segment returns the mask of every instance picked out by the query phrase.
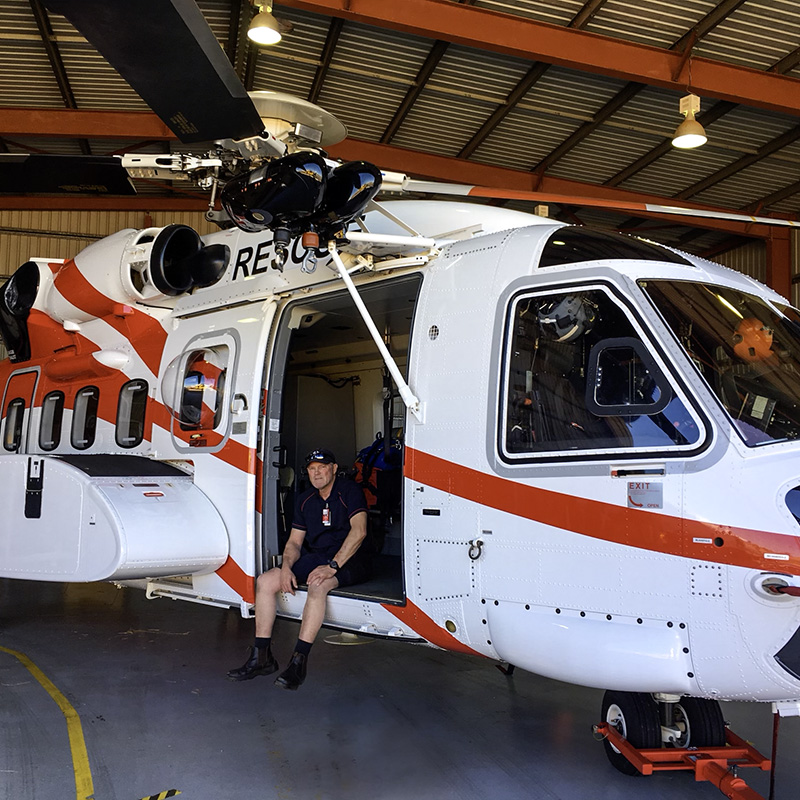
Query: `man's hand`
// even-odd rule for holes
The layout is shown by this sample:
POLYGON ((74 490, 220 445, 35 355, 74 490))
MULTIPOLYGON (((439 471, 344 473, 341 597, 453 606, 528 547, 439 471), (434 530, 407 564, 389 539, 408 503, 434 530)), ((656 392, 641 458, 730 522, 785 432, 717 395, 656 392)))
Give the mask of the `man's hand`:
POLYGON ((328 565, 320 565, 313 570, 309 575, 307 582, 309 586, 316 586, 320 585, 331 578, 336 576, 337 571, 328 565))
POLYGON ((296 578, 290 566, 283 565, 281 568, 281 576, 280 587, 282 592, 294 595, 297 584, 296 578))

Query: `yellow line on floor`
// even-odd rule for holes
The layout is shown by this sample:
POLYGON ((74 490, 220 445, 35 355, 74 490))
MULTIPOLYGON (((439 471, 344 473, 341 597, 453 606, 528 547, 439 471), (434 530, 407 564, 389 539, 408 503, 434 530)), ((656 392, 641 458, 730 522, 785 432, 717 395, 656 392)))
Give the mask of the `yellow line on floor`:
POLYGON ((79 715, 65 697, 38 667, 23 653, 0 646, 0 651, 13 655, 22 663, 47 692, 58 706, 66 720, 74 770, 76 790, 76 800, 92 800, 94 794, 93 783, 86 747, 79 715))

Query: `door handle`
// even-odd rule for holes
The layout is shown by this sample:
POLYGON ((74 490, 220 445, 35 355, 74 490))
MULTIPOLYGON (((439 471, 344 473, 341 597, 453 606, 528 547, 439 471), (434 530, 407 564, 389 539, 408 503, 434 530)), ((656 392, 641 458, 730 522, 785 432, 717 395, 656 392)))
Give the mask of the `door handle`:
POLYGON ((24 518, 35 519, 41 518, 42 495, 43 485, 44 459, 28 458, 25 498, 24 518))
POLYGON ((281 469, 285 467, 286 463, 287 447, 284 445, 279 445, 272 448, 272 453, 278 453, 278 461, 273 461, 272 466, 276 468, 281 469))

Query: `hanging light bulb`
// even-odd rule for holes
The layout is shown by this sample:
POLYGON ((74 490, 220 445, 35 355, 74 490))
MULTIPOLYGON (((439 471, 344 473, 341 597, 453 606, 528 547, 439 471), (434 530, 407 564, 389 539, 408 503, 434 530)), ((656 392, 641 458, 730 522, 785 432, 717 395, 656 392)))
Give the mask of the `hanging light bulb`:
POLYGON ((259 45, 266 45, 275 44, 281 40, 282 36, 279 27, 279 23, 272 14, 272 3, 266 3, 255 6, 260 10, 253 18, 249 26, 247 35, 250 40, 259 45))
POLYGON ((701 146, 707 142, 707 137, 703 126, 695 120, 695 115, 700 109, 700 98, 692 93, 680 99, 680 111, 685 117, 684 121, 680 124, 673 135, 672 143, 676 148, 689 149, 701 146))

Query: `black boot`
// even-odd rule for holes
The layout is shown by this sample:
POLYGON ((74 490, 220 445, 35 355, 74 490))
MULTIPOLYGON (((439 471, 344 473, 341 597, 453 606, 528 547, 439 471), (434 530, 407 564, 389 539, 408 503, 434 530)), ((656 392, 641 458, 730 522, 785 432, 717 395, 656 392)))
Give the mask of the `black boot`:
POLYGON ((269 648, 264 649, 251 646, 248 652, 248 659, 242 667, 232 670, 227 673, 227 677, 231 680, 238 681, 248 680, 258 676, 271 674, 278 670, 279 666, 269 648))
POLYGON ((306 676, 307 655, 295 651, 288 666, 275 681, 275 685, 290 690, 297 690, 304 681, 306 676))

